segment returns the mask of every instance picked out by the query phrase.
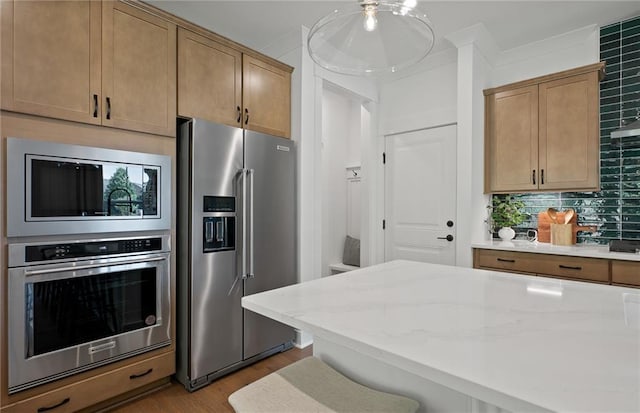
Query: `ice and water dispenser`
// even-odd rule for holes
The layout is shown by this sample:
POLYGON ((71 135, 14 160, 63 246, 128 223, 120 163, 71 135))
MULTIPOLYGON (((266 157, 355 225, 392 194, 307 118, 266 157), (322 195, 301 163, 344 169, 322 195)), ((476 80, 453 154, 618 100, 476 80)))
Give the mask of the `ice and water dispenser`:
POLYGON ((235 250, 235 228, 236 218, 235 197, 204 196, 203 209, 204 214, 213 213, 216 214, 203 217, 203 253, 211 252, 235 250))

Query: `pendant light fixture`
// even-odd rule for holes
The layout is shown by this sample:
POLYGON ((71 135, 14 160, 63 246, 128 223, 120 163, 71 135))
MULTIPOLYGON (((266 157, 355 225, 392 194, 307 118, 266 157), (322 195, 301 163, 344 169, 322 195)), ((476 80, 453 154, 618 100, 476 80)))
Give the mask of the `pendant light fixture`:
POLYGON ((396 71, 419 62, 431 51, 434 43, 434 33, 430 22, 425 14, 416 9, 417 0, 379 0, 358 0, 343 9, 334 11, 317 22, 311 29, 308 36, 308 50, 313 60, 322 67, 334 72, 352 75, 377 74, 396 71))

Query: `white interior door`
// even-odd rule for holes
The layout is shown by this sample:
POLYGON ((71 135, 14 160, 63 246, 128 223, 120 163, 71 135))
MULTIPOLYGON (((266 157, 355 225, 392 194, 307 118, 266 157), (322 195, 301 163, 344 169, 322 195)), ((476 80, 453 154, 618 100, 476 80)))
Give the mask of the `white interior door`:
POLYGON ((403 259, 442 264, 455 265, 456 219, 456 125, 451 125, 430 129, 426 129, 385 137, 386 162, 385 167, 385 261, 396 259, 403 259))

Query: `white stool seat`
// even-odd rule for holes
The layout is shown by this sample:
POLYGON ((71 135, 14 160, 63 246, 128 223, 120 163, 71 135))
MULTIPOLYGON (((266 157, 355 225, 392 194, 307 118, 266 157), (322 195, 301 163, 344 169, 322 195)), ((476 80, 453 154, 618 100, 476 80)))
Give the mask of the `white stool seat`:
POLYGON ((314 357, 308 357, 266 376, 229 395, 229 402, 237 413, 263 413, 270 412, 285 413, 289 412, 302 413, 308 412, 321 413, 393 413, 415 413, 419 406, 419 402, 405 397, 374 390, 354 382, 339 373, 320 360, 314 357))

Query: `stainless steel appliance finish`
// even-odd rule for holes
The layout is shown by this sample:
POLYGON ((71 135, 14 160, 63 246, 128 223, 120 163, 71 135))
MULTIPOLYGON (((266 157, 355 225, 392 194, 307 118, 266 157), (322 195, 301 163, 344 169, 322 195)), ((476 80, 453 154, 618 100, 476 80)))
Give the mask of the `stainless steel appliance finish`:
POLYGON ((159 230, 169 230, 171 225, 171 160, 169 156, 57 143, 9 137, 7 143, 7 236, 58 236, 64 234, 85 234, 159 230))
POLYGON ((8 299, 8 342, 9 346, 8 385, 10 394, 73 374, 170 344, 171 307, 170 296, 170 237, 167 233, 132 237, 75 241, 67 240, 9 244, 8 299))
POLYGON ((252 362, 290 347, 294 336, 292 328, 242 309, 241 298, 245 295, 295 283, 295 212, 294 181, 295 157, 293 143, 289 140, 256 133, 200 120, 191 120, 182 126, 179 138, 178 199, 188 200, 178 208, 178 344, 177 377, 188 390, 194 390, 221 376, 252 362))

